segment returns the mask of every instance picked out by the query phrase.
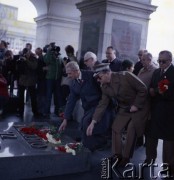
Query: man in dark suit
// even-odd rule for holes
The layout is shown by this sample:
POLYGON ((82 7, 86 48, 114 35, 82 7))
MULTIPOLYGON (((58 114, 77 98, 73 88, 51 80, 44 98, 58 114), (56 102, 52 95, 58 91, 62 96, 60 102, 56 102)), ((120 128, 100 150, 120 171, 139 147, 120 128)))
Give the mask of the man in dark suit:
POLYGON ((157 154, 157 149, 158 139, 162 139, 163 141, 163 163, 167 163, 170 165, 173 175, 174 173, 174 154, 173 156, 174 148, 174 112, 174 67, 172 64, 172 53, 168 51, 165 50, 160 52, 158 61, 160 68, 154 71, 150 87, 150 94, 152 99, 151 120, 147 127, 146 137, 146 158, 145 162, 149 163, 156 160, 157 154))
POLYGON ((110 47, 107 47, 106 54, 106 58, 108 59, 103 60, 102 63, 110 63, 109 66, 111 70, 111 71, 116 72, 121 71, 122 69, 122 62, 117 58, 116 53, 116 52, 112 46, 108 46, 110 47))
POLYGON ((93 136, 86 136, 86 130, 88 126, 91 122, 92 120, 92 116, 98 103, 101 98, 101 91, 99 85, 93 77, 93 72, 91 71, 80 71, 78 64, 75 62, 69 62, 66 66, 66 72, 69 78, 73 79, 72 83, 70 86, 70 94, 68 98, 64 114, 65 118, 59 128, 59 132, 60 131, 64 130, 67 125, 68 120, 70 119, 75 106, 77 100, 81 99, 82 103, 82 106, 84 110, 84 115, 81 121, 82 137, 82 139, 83 145, 93 151, 94 150, 102 146, 106 143, 106 140, 103 135, 111 128, 113 116, 112 118, 112 108, 109 112, 107 111, 105 112, 100 123, 98 124, 94 130, 93 136))

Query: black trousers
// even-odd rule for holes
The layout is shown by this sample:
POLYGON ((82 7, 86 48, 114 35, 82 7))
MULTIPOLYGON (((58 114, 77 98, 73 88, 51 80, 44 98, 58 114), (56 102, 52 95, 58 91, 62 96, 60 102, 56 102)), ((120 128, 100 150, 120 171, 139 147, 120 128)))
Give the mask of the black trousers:
POLYGON ((107 142, 106 135, 107 135, 110 130, 111 132, 111 126, 115 115, 112 109, 107 108, 107 109, 104 114, 100 122, 96 123, 94 127, 92 136, 88 136, 86 135, 86 131, 90 123, 91 123, 93 114, 95 110, 95 107, 94 107, 87 111, 85 111, 85 112, 81 122, 82 138, 83 145, 88 148, 92 150, 96 148, 101 146, 103 144, 107 142))
POLYGON ((19 103, 19 113, 22 115, 24 112, 24 96, 25 90, 28 90, 31 100, 31 105, 33 114, 37 114, 38 113, 37 106, 37 100, 36 93, 36 89, 35 85, 33 86, 27 86, 29 87, 19 85, 18 87, 19 103))
MULTIPOLYGON (((168 163, 170 166, 172 171, 174 172, 174 153, 173 155, 174 151, 174 141, 171 141, 163 140, 163 146, 162 155, 162 159, 163 163, 168 163)), ((157 157, 157 153, 158 139, 155 139, 150 137, 146 137, 146 159, 150 160, 153 159, 155 160, 157 157)))

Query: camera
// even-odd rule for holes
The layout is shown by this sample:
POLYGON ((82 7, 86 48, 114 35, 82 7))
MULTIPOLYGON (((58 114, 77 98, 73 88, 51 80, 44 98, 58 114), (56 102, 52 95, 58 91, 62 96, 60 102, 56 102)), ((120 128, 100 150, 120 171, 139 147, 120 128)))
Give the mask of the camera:
POLYGON ((26 56, 28 52, 28 49, 26 48, 25 47, 22 51, 21 55, 19 59, 20 60, 22 61, 25 60, 26 56))
POLYGON ((60 47, 55 45, 55 42, 51 42, 53 43, 50 43, 51 51, 56 53, 57 54, 61 54, 59 53, 60 51, 60 47))
POLYGON ((49 52, 47 51, 49 50, 57 56, 60 55, 60 47, 55 45, 55 42, 51 42, 51 43, 44 46, 43 48, 43 52, 45 53, 49 52))
POLYGON ((69 60, 67 59, 69 58, 65 57, 62 59, 66 62, 69 60))

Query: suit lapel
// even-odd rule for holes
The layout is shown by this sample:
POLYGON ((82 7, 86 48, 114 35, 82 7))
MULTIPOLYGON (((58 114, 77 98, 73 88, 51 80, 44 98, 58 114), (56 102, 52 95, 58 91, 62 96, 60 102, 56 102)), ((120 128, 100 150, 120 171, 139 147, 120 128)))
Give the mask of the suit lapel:
POLYGON ((161 79, 167 78, 167 80, 174 68, 174 66, 172 65, 167 69, 166 73, 165 71, 161 76, 160 73, 161 69, 159 72, 159 80, 163 80, 161 79))
POLYGON ((164 74, 163 72, 163 77, 168 76, 171 72, 172 71, 173 71, 174 66, 172 64, 167 70, 164 74))

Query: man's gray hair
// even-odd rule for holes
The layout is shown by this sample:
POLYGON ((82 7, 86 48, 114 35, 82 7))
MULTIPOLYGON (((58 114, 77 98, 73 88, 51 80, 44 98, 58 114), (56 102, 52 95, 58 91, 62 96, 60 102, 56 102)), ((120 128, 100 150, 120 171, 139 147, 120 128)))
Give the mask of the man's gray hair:
POLYGON ((96 54, 95 54, 92 52, 89 51, 85 53, 84 57, 84 61, 89 59, 90 58, 91 58, 95 61, 97 61, 97 57, 96 54))
POLYGON ((160 52, 159 55, 166 55, 171 62, 172 60, 172 53, 171 52, 167 50, 164 50, 160 52))
POLYGON ((143 56, 145 56, 150 60, 154 59, 153 58, 152 54, 148 52, 144 53, 143 56))
POLYGON ((65 67, 67 68, 65 69, 69 69, 73 71, 79 70, 79 65, 76 63, 78 62, 72 61, 68 63, 67 63, 65 67))

